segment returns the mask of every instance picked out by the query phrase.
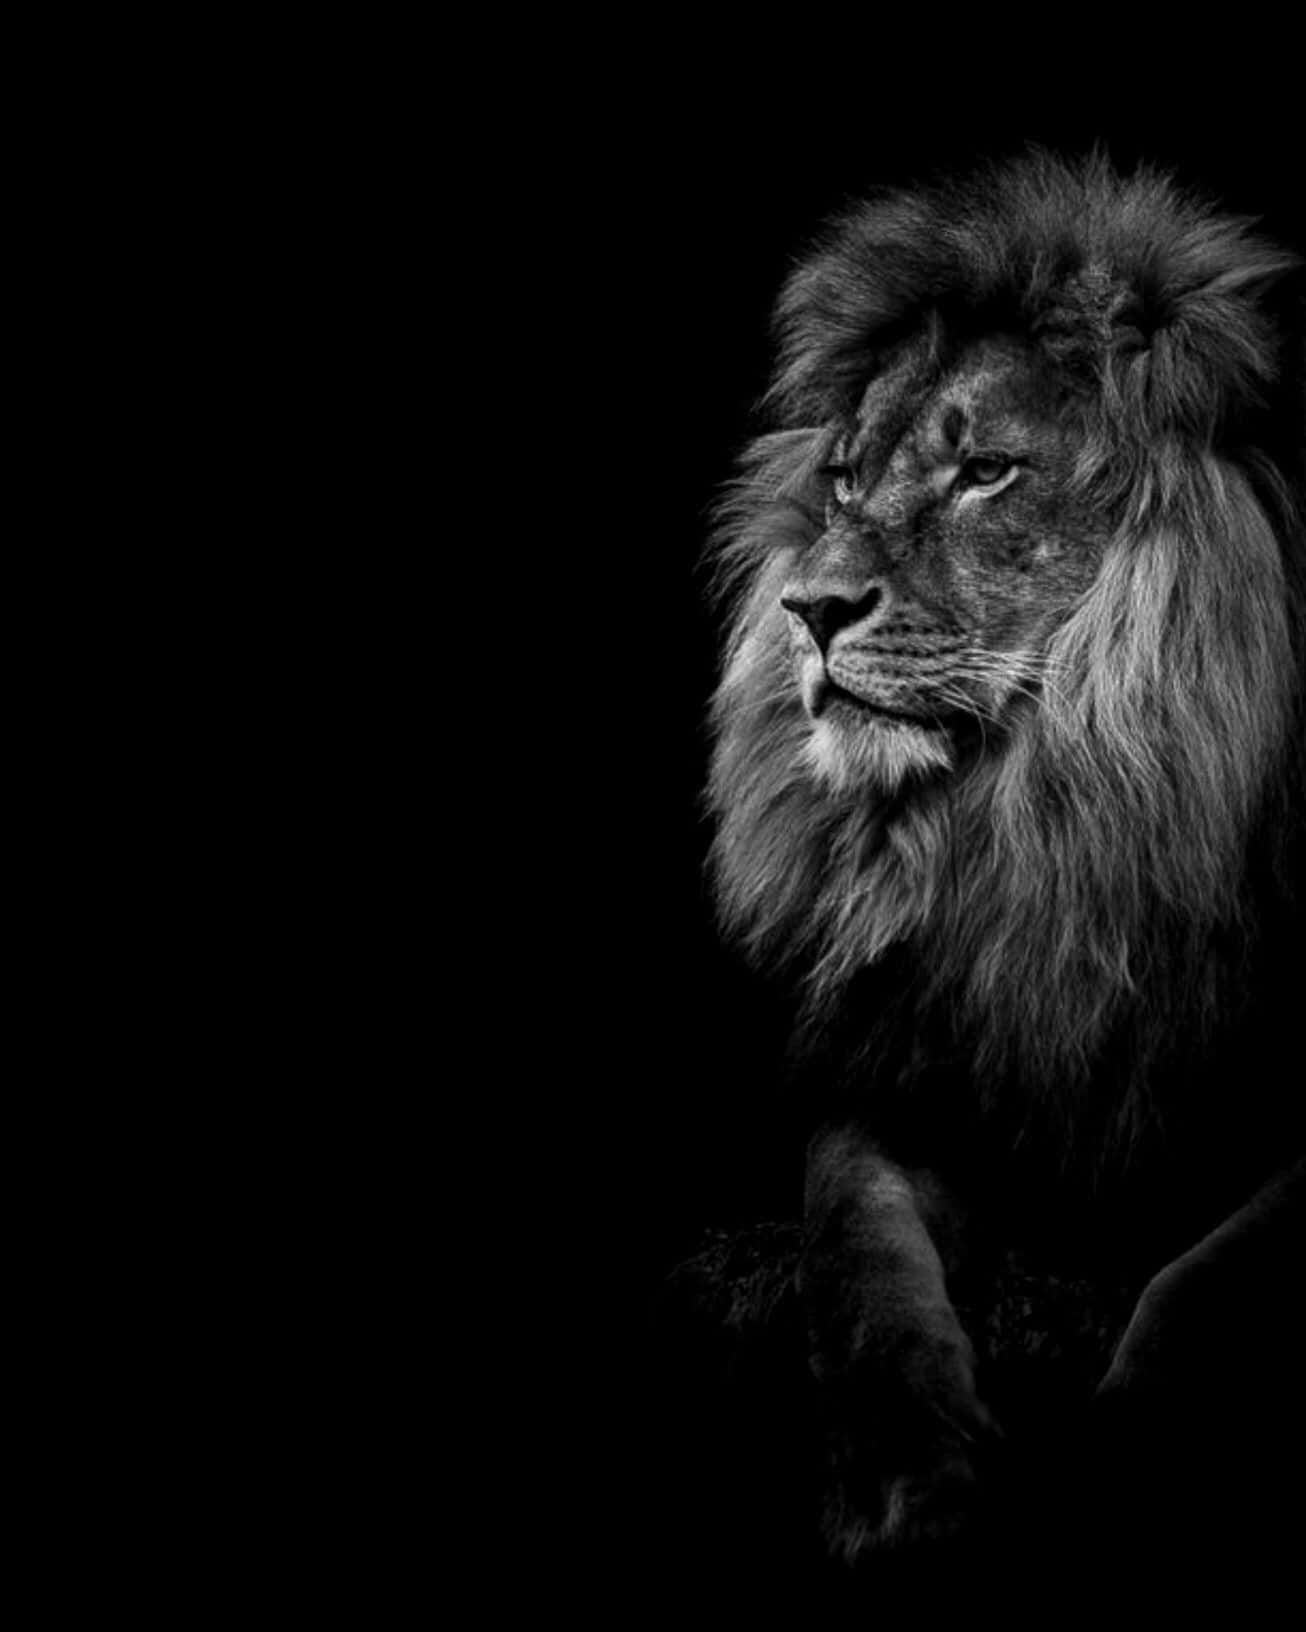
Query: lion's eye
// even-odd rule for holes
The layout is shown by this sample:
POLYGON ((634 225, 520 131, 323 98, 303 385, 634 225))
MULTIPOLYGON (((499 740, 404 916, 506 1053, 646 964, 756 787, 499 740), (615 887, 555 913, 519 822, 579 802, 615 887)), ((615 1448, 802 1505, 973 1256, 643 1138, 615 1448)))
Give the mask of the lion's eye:
POLYGON ((820 474, 832 481, 833 500, 838 504, 846 504, 851 500, 856 476, 854 468, 846 463, 834 462, 821 467, 820 474))
POLYGON ((964 485, 972 487, 992 487, 1003 480, 1014 467, 1014 461, 1003 456, 973 456, 966 459, 961 467, 960 478, 964 485))

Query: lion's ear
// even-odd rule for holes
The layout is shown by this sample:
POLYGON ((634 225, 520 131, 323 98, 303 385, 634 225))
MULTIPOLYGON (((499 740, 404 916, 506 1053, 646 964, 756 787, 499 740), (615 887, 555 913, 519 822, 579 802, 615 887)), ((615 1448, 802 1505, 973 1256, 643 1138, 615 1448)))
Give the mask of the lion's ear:
POLYGON ((1206 264, 1163 267, 1155 284, 1141 298, 1147 317, 1143 346, 1116 350, 1108 362, 1110 382, 1140 442, 1175 434, 1208 443, 1248 440, 1251 427, 1269 416, 1279 422, 1286 406, 1300 399, 1303 362, 1303 265, 1293 256, 1269 244, 1230 234, 1230 244, 1211 247, 1206 264))

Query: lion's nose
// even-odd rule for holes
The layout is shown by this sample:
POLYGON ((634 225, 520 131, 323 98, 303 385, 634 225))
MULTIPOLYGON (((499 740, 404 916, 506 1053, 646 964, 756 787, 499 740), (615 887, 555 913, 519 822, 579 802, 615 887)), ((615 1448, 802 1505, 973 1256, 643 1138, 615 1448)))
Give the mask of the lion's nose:
POLYGON ((792 595, 782 597, 780 603, 785 610, 800 618, 809 630, 823 656, 834 636, 839 630, 860 621, 871 614, 881 597, 880 588, 874 587, 856 599, 835 595, 808 597, 792 595))

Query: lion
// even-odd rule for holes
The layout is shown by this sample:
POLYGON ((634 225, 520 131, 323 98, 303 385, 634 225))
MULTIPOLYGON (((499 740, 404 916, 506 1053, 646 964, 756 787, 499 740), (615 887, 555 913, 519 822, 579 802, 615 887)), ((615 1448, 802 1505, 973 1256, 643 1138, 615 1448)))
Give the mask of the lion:
POLYGON ((1293 1049, 1300 984, 1306 542, 1306 307, 1299 259, 1158 171, 1034 152, 957 180, 877 196, 841 217, 790 278, 777 305, 778 364, 765 405, 771 424, 745 452, 709 549, 730 628, 712 714, 712 876, 723 930, 801 993, 798 1054, 811 1125, 799 1283, 814 1377, 830 1426, 823 1526, 830 1552, 849 1561, 959 1533, 982 1501, 986 1449, 1000 1431, 976 1381, 980 1358, 954 1295, 1007 1243, 1026 1242, 1054 1264, 1116 1265, 1140 1294, 1096 1396, 1100 1409, 1238 1394, 1302 1311, 1306 1129, 1293 1049))

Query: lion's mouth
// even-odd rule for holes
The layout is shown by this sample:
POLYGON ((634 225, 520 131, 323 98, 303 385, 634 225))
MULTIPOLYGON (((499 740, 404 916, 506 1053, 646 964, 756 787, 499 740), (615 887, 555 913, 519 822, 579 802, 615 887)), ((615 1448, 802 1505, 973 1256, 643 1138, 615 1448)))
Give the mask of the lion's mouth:
POLYGON ((812 719, 818 719, 829 713, 850 712, 856 717, 885 719, 924 730, 944 730, 960 722, 961 714, 902 710, 854 694, 825 675, 813 689, 809 709, 812 719))

